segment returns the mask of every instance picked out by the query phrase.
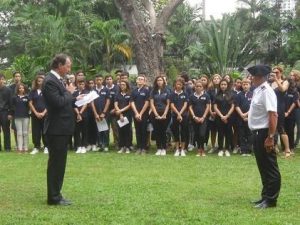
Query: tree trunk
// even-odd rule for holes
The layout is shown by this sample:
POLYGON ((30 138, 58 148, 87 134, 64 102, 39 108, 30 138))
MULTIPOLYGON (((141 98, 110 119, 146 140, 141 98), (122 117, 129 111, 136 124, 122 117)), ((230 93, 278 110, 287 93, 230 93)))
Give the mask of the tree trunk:
POLYGON ((153 17, 154 8, 150 0, 142 0, 146 11, 149 13, 151 21, 148 23, 145 17, 138 7, 137 0, 115 0, 115 3, 119 10, 121 14, 123 20, 126 26, 132 37, 133 46, 137 68, 139 72, 145 72, 148 76, 149 82, 153 82, 155 76, 159 75, 162 70, 163 72, 163 61, 164 39, 164 35, 166 28, 167 22, 170 17, 175 10, 178 5, 184 1, 182 0, 170 0, 161 12, 159 17, 153 17))

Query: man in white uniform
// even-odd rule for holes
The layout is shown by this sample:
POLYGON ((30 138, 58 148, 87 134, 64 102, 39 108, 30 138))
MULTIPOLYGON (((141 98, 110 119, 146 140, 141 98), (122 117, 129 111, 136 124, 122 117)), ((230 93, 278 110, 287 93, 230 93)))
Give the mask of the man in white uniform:
POLYGON ((261 199, 253 202, 256 208, 262 209, 276 206, 278 196, 280 191, 281 181, 281 177, 278 166, 274 143, 274 139, 277 123, 277 99, 273 90, 267 82, 267 75, 271 72, 271 68, 269 66, 261 65, 257 65, 247 69, 253 78, 253 84, 256 88, 254 91, 252 100, 248 116, 248 125, 253 134, 253 148, 261 178, 263 187, 261 194, 261 199))

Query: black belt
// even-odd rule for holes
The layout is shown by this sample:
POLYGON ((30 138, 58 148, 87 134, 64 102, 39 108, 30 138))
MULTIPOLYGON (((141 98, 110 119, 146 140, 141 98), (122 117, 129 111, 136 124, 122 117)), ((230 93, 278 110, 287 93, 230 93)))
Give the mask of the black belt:
POLYGON ((257 129, 250 131, 254 134, 258 134, 259 132, 263 132, 268 131, 269 128, 263 128, 261 129, 257 129))

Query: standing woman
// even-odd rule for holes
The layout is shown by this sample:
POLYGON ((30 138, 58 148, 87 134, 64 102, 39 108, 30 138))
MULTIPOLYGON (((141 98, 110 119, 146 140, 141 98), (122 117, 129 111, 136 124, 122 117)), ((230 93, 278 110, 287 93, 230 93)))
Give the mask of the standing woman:
POLYGON ((145 74, 141 73, 137 76, 136 82, 137 84, 137 88, 133 90, 132 94, 131 95, 131 107, 134 114, 134 121, 136 132, 137 151, 136 154, 144 154, 146 153, 147 143, 147 123, 149 115, 149 89, 145 86, 146 82, 146 79, 145 74))
POLYGON ((152 112, 151 116, 154 129, 155 140, 156 140, 157 151, 155 155, 162 155, 162 156, 166 155, 166 147, 167 141, 166 132, 170 119, 169 106, 170 108, 169 92, 166 87, 166 83, 163 77, 164 76, 157 76, 154 81, 153 88, 150 95, 150 105, 152 112))
POLYGON ((120 126, 118 127, 119 131, 119 145, 120 149, 117 153, 130 153, 131 138, 130 134, 131 124, 132 117, 131 119, 131 107, 130 103, 131 97, 131 93, 129 83, 126 81, 120 81, 119 87, 120 86, 119 92, 116 94, 114 103, 115 109, 115 113, 118 118, 121 122, 125 122, 125 117, 127 118, 129 123, 121 127, 120 126))
POLYGON ((206 133, 207 125, 207 117, 209 112, 210 104, 210 100, 209 96, 204 90, 203 84, 200 80, 195 83, 195 90, 194 94, 190 96, 189 105, 189 109, 191 116, 193 119, 193 123, 195 135, 194 137, 198 147, 198 152, 197 156, 205 156, 204 147, 206 133))
POLYGON ((286 107, 285 110, 285 129, 288 136, 290 150, 292 155, 294 152, 295 147, 294 142, 294 132, 296 117, 296 110, 294 110, 298 107, 299 95, 299 94, 296 87, 296 82, 290 78, 288 79, 289 85, 289 87, 285 96, 286 107))
POLYGON ((177 78, 174 84, 174 91, 171 93, 170 98, 170 105, 172 113, 172 123, 171 128, 174 138, 176 145, 176 150, 174 156, 186 156, 185 151, 185 134, 188 133, 188 113, 187 109, 188 103, 188 97, 186 93, 185 93, 183 89, 185 84, 183 79, 181 78, 177 78))
POLYGON ((291 153, 290 154, 290 150, 288 136, 285 129, 284 125, 285 121, 285 111, 286 105, 285 100, 285 96, 289 86, 289 84, 287 80, 283 80, 283 70, 281 67, 277 66, 273 68, 273 75, 272 77, 273 81, 271 85, 277 97, 277 111, 278 117, 277 130, 284 146, 284 151, 285 157, 289 157, 291 153))
POLYGON ((230 156, 229 150, 231 141, 232 141, 232 127, 231 114, 233 113, 234 109, 233 96, 231 91, 229 87, 229 83, 226 79, 222 79, 219 86, 219 89, 218 93, 215 98, 214 104, 214 108, 217 115, 216 118, 216 122, 218 130, 218 145, 219 149, 218 156, 223 156, 225 152, 225 156, 230 156), (224 139, 225 137, 225 150, 223 149, 224 139))
POLYGON ((29 98, 25 91, 26 89, 24 84, 21 83, 16 85, 16 96, 13 97, 13 101, 12 101, 14 116, 16 126, 17 138, 17 151, 21 153, 24 153, 28 151, 28 143, 29 121, 29 98))
MULTIPOLYGON (((297 106, 295 110, 295 117, 297 130, 296 139, 294 143, 295 148, 298 144, 300 139, 300 103, 298 100, 297 105, 297 106)), ((296 85, 296 88, 299 95, 300 92, 300 71, 296 70, 292 70, 290 73, 290 78, 295 81, 296 85)))
POLYGON ((218 92, 219 85, 221 80, 221 76, 218 74, 214 74, 211 79, 211 81, 207 90, 208 95, 209 95, 211 101, 210 108, 210 116, 208 122, 208 126, 206 134, 206 141, 207 143, 210 136, 211 144, 211 150, 207 153, 212 153, 215 151, 216 147, 215 145, 217 133, 217 128, 215 118, 216 120, 216 113, 213 106, 213 103, 218 92))
POLYGON ((29 154, 34 154, 38 153, 40 148, 41 148, 41 139, 42 139, 44 146, 44 153, 48 155, 48 146, 46 138, 44 132, 44 121, 47 111, 44 98, 41 90, 44 79, 44 76, 40 75, 37 75, 33 83, 32 88, 32 89, 29 94, 29 106, 32 113, 31 114, 32 137, 32 140, 34 147, 33 151, 29 154))

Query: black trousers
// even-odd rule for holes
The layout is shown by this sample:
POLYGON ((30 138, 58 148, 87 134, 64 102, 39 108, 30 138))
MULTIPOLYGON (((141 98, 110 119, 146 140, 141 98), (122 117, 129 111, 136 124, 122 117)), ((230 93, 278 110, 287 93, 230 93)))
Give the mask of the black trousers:
POLYGON ((281 174, 280 174, 275 151, 268 153, 264 147, 264 142, 268 135, 268 129, 262 129, 260 130, 252 131, 253 135, 253 146, 257 164, 260 174, 263 187, 261 193, 261 198, 270 202, 276 202, 279 195, 281 184, 281 174))
POLYGON ((207 120, 205 120, 202 124, 194 122, 193 121, 194 133, 195 131, 194 139, 197 144, 198 148, 203 150, 204 148, 204 144, 206 140, 207 123, 207 120))
POLYGON ((97 141, 97 137, 98 131, 96 123, 95 118, 91 110, 91 109, 87 111, 88 130, 87 135, 87 139, 88 145, 96 145, 97 141))
POLYGON ((152 122, 154 130, 153 134, 154 134, 156 142, 157 149, 166 149, 167 147, 167 133, 166 135, 167 128, 169 124, 170 120, 170 114, 168 114, 166 119, 162 120, 155 119, 154 115, 152 115, 152 122))
POLYGON ((67 153, 69 140, 71 135, 46 135, 49 142, 49 155, 47 173, 47 191, 48 203, 55 203, 61 200, 62 196, 61 191, 63 184, 67 158, 67 153))
POLYGON ((88 142, 87 138, 88 130, 88 124, 87 117, 84 117, 81 121, 77 122, 76 123, 74 135, 74 148, 77 149, 79 147, 86 147, 88 142))
POLYGON ((138 120, 134 119, 134 123, 136 132, 136 135, 137 149, 143 149, 145 150, 147 146, 147 130, 148 120, 148 116, 144 114, 141 121, 136 121, 138 120))
POLYGON ((42 139, 44 146, 44 147, 48 147, 48 142, 47 144, 46 136, 45 136, 43 131, 44 127, 44 118, 40 119, 36 117, 36 116, 32 114, 31 120, 32 128, 32 141, 34 145, 34 149, 35 148, 39 149, 41 146, 41 139, 42 139))
POLYGON ((129 122, 130 123, 122 127, 117 128, 119 129, 119 146, 120 148, 124 147, 129 148, 131 145, 131 141, 130 130, 132 130, 132 125, 130 116, 125 116, 128 118, 129 122))
POLYGON ((239 136, 238 134, 240 145, 242 155, 243 154, 250 154, 252 151, 252 133, 249 128, 248 123, 249 122, 241 121, 240 120, 238 127, 239 136))
POLYGON ((230 118, 227 123, 225 123, 218 117, 216 118, 216 122, 218 133, 218 146, 219 150, 223 150, 224 144, 224 138, 225 140, 225 148, 226 150, 230 150, 230 146, 232 141, 233 134, 232 133, 232 124, 230 120, 230 118))
POLYGON ((10 120, 8 120, 8 112, 6 111, 1 111, 0 114, 0 126, 3 132, 4 138, 4 148, 6 151, 10 151, 11 149, 10 132, 10 120))
POLYGON ((294 143, 295 141, 294 134, 295 136, 294 131, 295 125, 296 123, 294 118, 290 118, 289 117, 285 118, 285 129, 287 136, 288 134, 289 145, 290 149, 294 149, 295 147, 294 143))
MULTIPOLYGON (((185 144, 187 140, 186 135, 188 132, 188 118, 187 116, 183 116, 183 120, 180 122, 178 121, 176 116, 172 116, 172 120, 171 129, 174 139, 175 142, 179 142, 180 139, 180 142, 185 142, 185 144)), ((180 146, 183 148, 185 148, 185 146, 180 146)))

